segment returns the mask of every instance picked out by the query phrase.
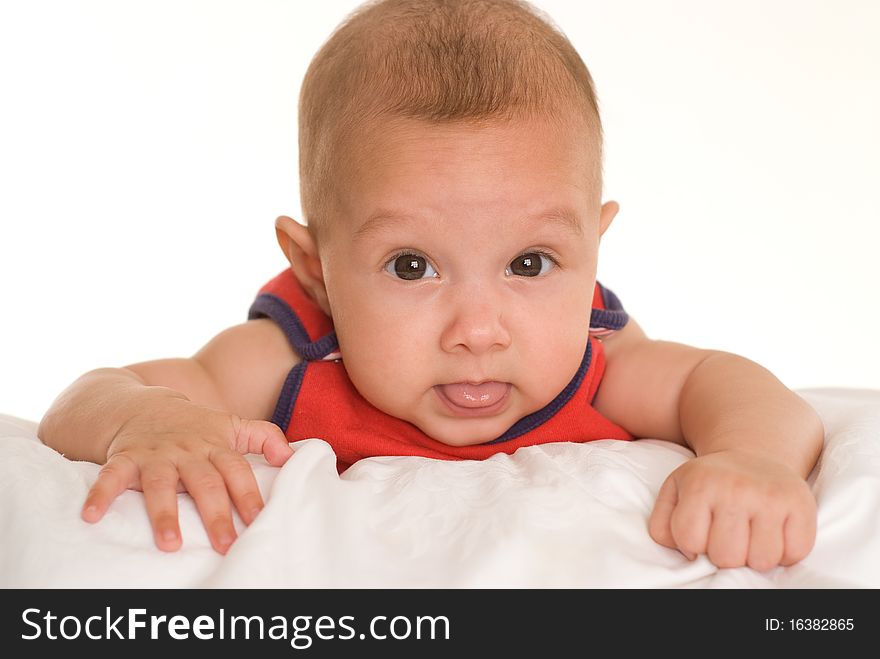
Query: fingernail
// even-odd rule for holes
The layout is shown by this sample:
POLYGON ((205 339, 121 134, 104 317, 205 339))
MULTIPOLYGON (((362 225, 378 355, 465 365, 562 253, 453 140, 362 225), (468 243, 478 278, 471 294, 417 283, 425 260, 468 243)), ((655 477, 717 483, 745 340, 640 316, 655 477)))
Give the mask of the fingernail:
POLYGON ((690 561, 694 561, 696 557, 696 555, 688 552, 683 552, 686 558, 690 561))
POLYGON ((249 514, 249 518, 250 522, 249 523, 253 521, 258 516, 261 511, 261 508, 252 508, 249 514))
POLYGON ((164 529, 161 534, 162 539, 167 542, 172 542, 176 540, 177 536, 176 532, 172 529, 164 529))
POLYGON ((89 505, 83 509, 83 516, 87 518, 94 518, 97 514, 98 510, 96 505, 89 505))

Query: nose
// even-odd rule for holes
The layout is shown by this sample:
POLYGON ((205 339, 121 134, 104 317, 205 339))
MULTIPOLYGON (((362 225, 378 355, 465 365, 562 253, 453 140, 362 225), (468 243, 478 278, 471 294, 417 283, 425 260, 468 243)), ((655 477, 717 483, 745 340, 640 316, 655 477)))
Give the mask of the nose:
POLYGON ((442 350, 450 353, 464 351, 474 354, 481 354, 510 347, 511 338, 502 314, 502 307, 497 298, 484 291, 461 292, 455 300, 449 300, 451 312, 440 338, 442 350))

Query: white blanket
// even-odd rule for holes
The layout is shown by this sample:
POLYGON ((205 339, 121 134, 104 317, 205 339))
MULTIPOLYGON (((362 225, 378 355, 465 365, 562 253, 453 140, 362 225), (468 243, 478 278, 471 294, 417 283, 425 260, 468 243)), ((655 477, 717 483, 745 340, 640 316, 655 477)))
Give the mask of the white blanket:
POLYGON ((141 492, 126 491, 96 526, 82 522, 78 513, 99 466, 69 461, 36 440, 36 423, 0 415, 0 587, 644 587, 657 588, 880 587, 880 390, 817 389, 798 392, 820 412, 826 426, 826 448, 809 481, 819 503, 818 537, 813 551, 801 564, 760 573, 747 568, 718 570, 704 556, 690 563, 679 552, 656 545, 647 534, 647 522, 659 487, 667 474, 693 454, 681 447, 657 440, 548 444, 481 461, 444 462, 421 458, 375 458, 361 461, 339 477, 329 444, 316 439, 296 443, 294 457, 281 469, 268 466, 259 455, 251 458, 267 507, 247 529, 236 519, 240 536, 225 557, 212 551, 192 500, 185 493, 178 496, 184 547, 174 554, 155 549, 141 492))

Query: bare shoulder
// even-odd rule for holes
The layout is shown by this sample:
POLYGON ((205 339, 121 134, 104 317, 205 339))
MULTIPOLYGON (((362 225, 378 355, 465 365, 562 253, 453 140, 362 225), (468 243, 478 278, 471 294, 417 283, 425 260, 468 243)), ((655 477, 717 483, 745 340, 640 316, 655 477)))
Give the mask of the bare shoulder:
POLYGON ((617 353, 624 352, 635 344, 640 342, 649 340, 647 336, 635 319, 630 318, 624 327, 610 335, 602 340, 606 361, 611 361, 617 353))
POLYGON ((215 382, 220 396, 229 410, 246 418, 270 420, 277 400, 288 373, 300 360, 281 328, 271 319, 256 319, 227 329, 216 336, 193 356, 193 360, 199 363, 215 382))
POLYGON ((598 411, 637 437, 652 437, 683 443, 678 416, 678 406, 681 391, 690 373, 711 352, 682 344, 650 339, 631 317, 626 326, 603 341, 606 364, 601 383, 593 404, 598 411))

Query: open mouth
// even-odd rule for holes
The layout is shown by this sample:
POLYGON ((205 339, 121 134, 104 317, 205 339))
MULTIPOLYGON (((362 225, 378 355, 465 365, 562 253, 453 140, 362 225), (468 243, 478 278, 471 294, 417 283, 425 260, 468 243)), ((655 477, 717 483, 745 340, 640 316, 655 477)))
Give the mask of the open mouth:
POLYGON ((498 413, 504 408, 509 398, 511 383, 489 381, 476 384, 464 382, 436 385, 434 389, 440 399, 454 415, 467 417, 490 416, 498 413))

